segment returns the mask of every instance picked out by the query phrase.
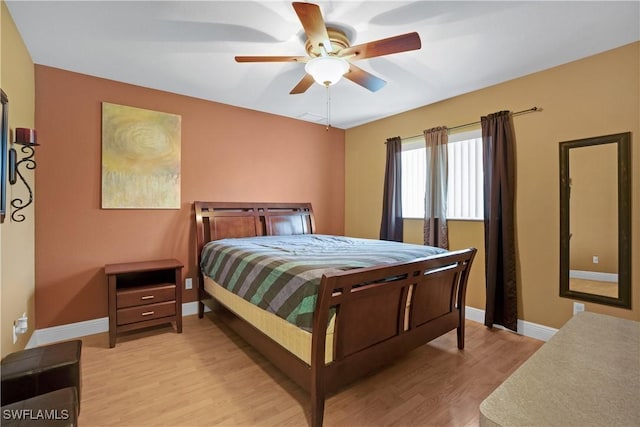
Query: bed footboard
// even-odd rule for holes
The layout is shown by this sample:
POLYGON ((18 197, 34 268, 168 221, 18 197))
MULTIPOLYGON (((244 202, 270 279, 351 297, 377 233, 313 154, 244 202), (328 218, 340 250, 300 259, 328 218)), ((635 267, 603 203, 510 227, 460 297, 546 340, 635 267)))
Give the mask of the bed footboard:
POLYGON ((346 384, 392 362, 401 355, 453 329, 457 329, 458 348, 464 349, 465 298, 468 275, 477 249, 471 248, 406 263, 348 271, 323 277, 317 301, 313 327, 311 371, 312 426, 322 426, 325 394, 335 391, 346 384), (330 313, 335 313, 334 361, 328 364, 324 362, 326 331, 330 313))

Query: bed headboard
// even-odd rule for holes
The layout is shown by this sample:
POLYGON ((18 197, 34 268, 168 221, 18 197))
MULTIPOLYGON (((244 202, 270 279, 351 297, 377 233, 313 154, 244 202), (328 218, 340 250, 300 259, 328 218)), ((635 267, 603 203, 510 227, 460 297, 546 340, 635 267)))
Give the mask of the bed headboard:
POLYGON ((209 241, 232 237, 247 237, 269 235, 311 234, 315 232, 315 222, 312 208, 310 203, 245 203, 223 202, 208 202, 194 201, 196 226, 197 255, 201 252, 204 245, 209 241))

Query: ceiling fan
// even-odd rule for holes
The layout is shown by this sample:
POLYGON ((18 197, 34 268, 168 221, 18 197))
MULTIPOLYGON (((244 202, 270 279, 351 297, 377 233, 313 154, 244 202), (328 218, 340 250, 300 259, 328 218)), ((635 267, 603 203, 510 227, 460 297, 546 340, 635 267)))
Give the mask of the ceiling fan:
POLYGON ((342 76, 374 92, 380 89, 385 85, 386 81, 356 66, 353 62, 360 60, 407 51, 421 49, 421 41, 418 33, 414 32, 353 46, 344 32, 340 29, 326 26, 318 5, 304 2, 292 2, 293 7, 304 29, 307 39, 305 46, 308 56, 236 56, 235 61, 240 62, 296 62, 305 63, 305 69, 307 73, 297 85, 291 90, 290 94, 298 94, 303 93, 315 82, 328 87, 336 83, 342 76))

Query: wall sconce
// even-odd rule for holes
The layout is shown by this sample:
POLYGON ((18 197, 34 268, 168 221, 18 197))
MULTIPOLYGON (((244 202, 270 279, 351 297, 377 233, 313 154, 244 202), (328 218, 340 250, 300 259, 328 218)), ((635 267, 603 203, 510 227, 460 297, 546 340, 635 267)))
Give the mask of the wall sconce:
POLYGON ((17 181, 17 176, 24 183, 29 193, 29 198, 27 202, 19 198, 15 198, 10 202, 13 209, 11 216, 12 220, 16 222, 21 222, 25 220, 25 216, 20 211, 30 205, 33 201, 33 193, 31 188, 20 171, 20 165, 24 164, 25 168, 33 171, 36 167, 36 163, 33 158, 35 153, 34 147, 39 145, 37 141, 36 129, 20 128, 15 128, 15 140, 14 144, 21 145, 21 152, 27 156, 18 161, 16 149, 10 148, 8 157, 9 169, 9 184, 14 185, 17 181))

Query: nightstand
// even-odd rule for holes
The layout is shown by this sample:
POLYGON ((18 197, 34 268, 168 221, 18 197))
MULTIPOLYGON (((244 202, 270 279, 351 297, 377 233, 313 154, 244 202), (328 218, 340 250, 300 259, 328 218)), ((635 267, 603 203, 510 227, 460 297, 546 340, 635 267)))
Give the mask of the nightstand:
POLYGON ((109 343, 111 348, 115 347, 117 333, 124 332, 161 324, 175 322, 177 333, 182 333, 182 296, 181 289, 183 264, 174 259, 152 261, 112 264, 105 265, 105 271, 108 281, 109 333, 109 343))

